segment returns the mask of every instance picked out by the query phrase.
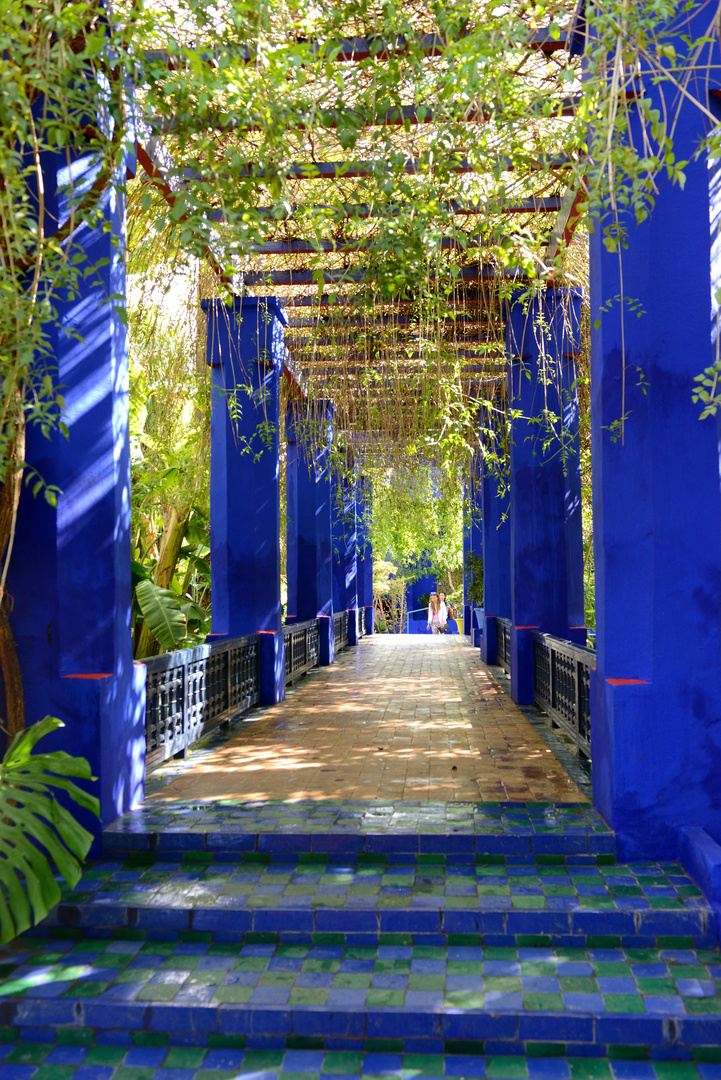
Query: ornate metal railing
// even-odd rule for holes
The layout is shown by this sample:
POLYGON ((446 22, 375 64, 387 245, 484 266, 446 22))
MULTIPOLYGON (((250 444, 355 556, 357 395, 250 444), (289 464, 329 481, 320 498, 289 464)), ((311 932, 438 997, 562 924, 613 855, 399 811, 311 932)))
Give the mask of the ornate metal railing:
POLYGON ((147 668, 145 729, 146 735, 146 765, 153 766, 183 751, 204 734, 259 702, 259 652, 258 635, 250 635, 149 658, 143 661, 147 668))
POLYGON ((348 645, 348 611, 344 610, 334 614, 334 648, 336 652, 340 650, 348 645))
POLYGON ((285 681, 287 685, 318 664, 319 652, 319 628, 317 620, 311 620, 303 623, 292 624, 283 628, 285 657, 285 681))
POLYGON ((500 618, 496 618, 497 648, 497 661, 499 666, 503 667, 506 673, 510 675, 510 651, 511 621, 500 618))
POLYGON ((534 632, 532 636, 533 644, 533 668, 534 700, 575 743, 586 756, 591 757, 590 695, 590 670, 596 666, 596 654, 590 650, 546 634, 534 632))
POLYGON ((364 606, 361 606, 358 611, 358 632, 360 638, 366 635, 366 610, 364 606))

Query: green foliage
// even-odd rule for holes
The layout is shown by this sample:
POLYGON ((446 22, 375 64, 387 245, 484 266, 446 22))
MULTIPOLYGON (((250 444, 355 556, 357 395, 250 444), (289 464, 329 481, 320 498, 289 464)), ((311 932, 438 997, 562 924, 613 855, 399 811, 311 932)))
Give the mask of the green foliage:
POLYGON ((451 592, 463 574, 463 488, 461 475, 450 476, 418 456, 397 460, 392 467, 380 468, 368 462, 363 470, 372 478, 373 506, 369 524, 372 547, 377 558, 387 557, 406 581, 411 582, 422 575, 431 574, 446 585, 446 591, 451 592))
POLYGON ((150 580, 140 580, 135 588, 135 595, 143 618, 153 636, 164 650, 171 651, 179 647, 187 636, 187 618, 179 603, 177 595, 171 590, 162 588, 150 580))
POLYGON ((466 559, 466 595, 469 603, 482 607, 483 605, 483 560, 481 556, 471 554, 467 554, 466 559))
POLYGON ((99 801, 77 786, 70 777, 93 780, 88 762, 59 751, 47 753, 33 754, 34 747, 45 735, 65 725, 59 720, 49 716, 16 737, 8 749, 0 766, 0 943, 5 943, 44 918, 61 897, 60 887, 54 876, 54 867, 60 873, 69 887, 73 888, 83 873, 80 862, 87 854, 93 838, 57 800, 52 788, 63 792, 81 808, 99 816, 99 801))

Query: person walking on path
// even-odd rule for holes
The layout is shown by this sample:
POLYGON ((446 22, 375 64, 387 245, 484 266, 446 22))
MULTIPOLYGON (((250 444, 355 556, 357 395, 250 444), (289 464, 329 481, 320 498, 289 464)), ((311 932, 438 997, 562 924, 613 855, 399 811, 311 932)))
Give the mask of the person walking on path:
POLYGON ((433 593, 430 597, 428 611, 428 628, 435 634, 445 633, 447 620, 447 609, 445 603, 441 602, 437 593, 433 593))

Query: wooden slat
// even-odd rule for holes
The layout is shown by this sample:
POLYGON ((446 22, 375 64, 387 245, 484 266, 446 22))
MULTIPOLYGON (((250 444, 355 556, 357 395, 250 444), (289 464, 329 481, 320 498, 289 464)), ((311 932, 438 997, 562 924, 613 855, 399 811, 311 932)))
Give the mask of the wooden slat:
MULTIPOLYGON (((248 287, 305 285, 314 283, 319 280, 326 284, 356 283, 365 281, 370 274, 365 268, 340 270, 324 270, 321 275, 316 271, 302 269, 298 270, 251 272, 243 275, 244 284, 248 287)), ((477 280, 511 279, 522 276, 519 269, 509 268, 500 271, 491 266, 465 266, 460 268, 456 280, 470 281, 477 280)), ((374 272, 370 272, 371 280, 374 272)))
MULTIPOLYGON (((377 37, 361 37, 304 42, 313 58, 326 59, 342 62, 359 62, 370 58, 383 59, 402 54, 414 46, 426 56, 442 55, 447 46, 446 40, 438 34, 425 34, 409 38, 400 34, 388 41, 377 37)), ((546 28, 533 31, 529 29, 528 37, 519 41, 518 47, 548 53, 566 48, 566 36, 563 32, 559 39, 553 39, 546 28)), ((257 54, 256 49, 248 45, 226 46, 221 50, 199 50, 200 59, 205 63, 216 64, 222 58, 231 57, 243 63, 254 62, 257 54)), ((187 62, 183 55, 167 50, 144 50, 143 57, 146 63, 162 63, 171 70, 175 70, 181 60, 183 65, 187 62)))
MULTIPOLYGON (((363 204, 320 204, 316 205, 292 204, 288 210, 277 213, 275 207, 256 207, 255 212, 261 219, 286 220, 308 211, 315 216, 322 216, 329 221, 348 219, 363 220, 394 217, 413 209, 410 204, 383 204, 379 205, 363 204)), ((512 214, 557 212, 561 207, 561 198, 553 196, 512 202, 505 205, 489 204, 483 201, 463 200, 444 201, 439 203, 439 211, 459 216, 484 215, 495 213, 512 214)), ((210 211, 206 217, 213 222, 224 223, 228 220, 223 211, 210 211)))
MULTIPOLYGON (((253 162, 246 163, 231 174, 201 173, 187 166, 179 175, 184 182, 209 182, 216 178, 227 180, 250 179, 261 181, 281 175, 289 179, 313 180, 328 179, 338 180, 372 175, 376 172, 389 173, 388 161, 367 159, 355 161, 291 162, 281 168, 268 169, 253 162)), ((452 164, 444 160, 443 169, 454 173, 475 173, 482 175, 491 170, 515 171, 516 167, 512 160, 505 156, 489 160, 482 170, 463 156, 452 157, 452 164)), ((523 175, 545 169, 561 169, 573 163, 573 159, 566 155, 549 155, 524 163, 523 175)), ((393 171, 399 170, 408 174, 426 175, 434 166, 422 159, 408 158, 400 165, 393 166, 393 171)))

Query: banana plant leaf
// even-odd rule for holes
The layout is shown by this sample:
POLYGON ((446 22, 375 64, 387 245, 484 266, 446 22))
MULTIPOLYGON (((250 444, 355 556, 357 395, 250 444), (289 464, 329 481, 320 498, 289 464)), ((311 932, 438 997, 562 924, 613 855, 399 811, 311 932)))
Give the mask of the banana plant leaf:
POLYGON ((187 632, 186 618, 181 608, 177 595, 170 590, 162 588, 151 581, 138 581, 135 592, 143 617, 151 633, 157 640, 163 649, 171 651, 185 639, 187 632))
POLYGON ((58 871, 69 887, 74 887, 82 873, 81 860, 86 857, 93 837, 55 797, 52 788, 62 790, 79 806, 99 816, 99 802, 67 777, 94 780, 87 759, 73 757, 64 752, 33 754, 34 746, 48 733, 64 725, 59 719, 49 716, 15 737, 0 766, 0 943, 4 943, 43 919, 62 896, 55 875, 58 871))

